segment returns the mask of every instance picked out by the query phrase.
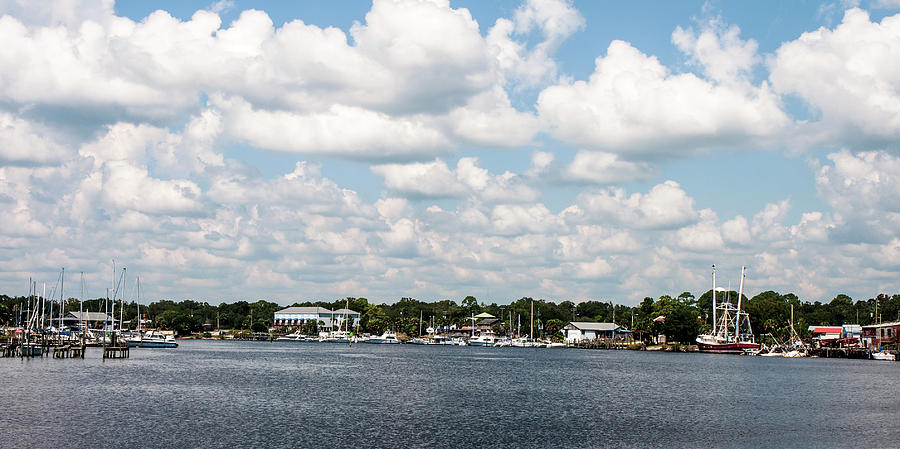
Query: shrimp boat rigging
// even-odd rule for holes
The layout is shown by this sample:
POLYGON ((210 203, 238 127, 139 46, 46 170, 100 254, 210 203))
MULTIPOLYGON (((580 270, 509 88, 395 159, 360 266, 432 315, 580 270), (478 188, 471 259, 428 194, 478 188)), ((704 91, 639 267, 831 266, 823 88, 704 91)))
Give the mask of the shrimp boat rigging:
POLYGON ((712 278, 713 286, 712 290, 713 298, 713 328, 711 333, 699 335, 696 340, 699 351, 713 353, 740 353, 759 350, 760 346, 754 339, 748 313, 741 310, 741 302, 743 295, 743 283, 746 267, 742 267, 737 307, 726 298, 721 304, 716 302, 716 268, 713 264, 712 278))

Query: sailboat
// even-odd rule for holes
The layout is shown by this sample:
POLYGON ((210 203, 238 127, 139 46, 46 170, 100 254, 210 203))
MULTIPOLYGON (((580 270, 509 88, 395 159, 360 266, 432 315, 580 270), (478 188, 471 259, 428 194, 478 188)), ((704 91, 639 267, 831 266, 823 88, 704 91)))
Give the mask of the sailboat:
POLYGON ((808 349, 799 336, 796 331, 793 324, 794 320, 793 313, 793 304, 791 304, 791 315, 790 330, 791 334, 789 346, 790 350, 784 353, 784 357, 790 358, 807 357, 808 355, 808 349))
POLYGON ((711 333, 699 335, 696 340, 699 351, 714 353, 733 353, 737 354, 761 349, 760 345, 754 341, 748 313, 741 310, 741 305, 743 294, 743 284, 746 267, 742 267, 737 307, 726 298, 720 305, 716 299, 716 268, 713 264, 712 278, 713 286, 712 290, 713 298, 713 328, 711 333))

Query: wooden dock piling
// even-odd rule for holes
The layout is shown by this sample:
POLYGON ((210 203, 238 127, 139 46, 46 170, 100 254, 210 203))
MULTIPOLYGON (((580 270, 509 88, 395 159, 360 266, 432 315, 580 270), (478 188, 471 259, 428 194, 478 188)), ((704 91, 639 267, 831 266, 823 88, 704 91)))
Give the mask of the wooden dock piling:
POLYGON ((112 358, 129 358, 129 347, 126 345, 123 346, 107 346, 103 348, 103 359, 112 358))

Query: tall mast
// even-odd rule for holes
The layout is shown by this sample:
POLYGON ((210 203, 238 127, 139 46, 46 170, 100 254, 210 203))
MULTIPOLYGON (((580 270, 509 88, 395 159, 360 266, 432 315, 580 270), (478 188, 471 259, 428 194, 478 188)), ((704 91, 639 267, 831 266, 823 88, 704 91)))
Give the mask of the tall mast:
POLYGON ((104 304, 104 315, 105 313, 104 321, 104 325, 103 330, 104 332, 108 331, 109 321, 109 298, 110 290, 111 289, 107 288, 106 297, 104 304))
MULTIPOLYGON (((139 308, 140 306, 140 279, 141 278, 137 277, 137 319, 136 330, 139 335, 140 331, 141 317, 139 308)), ((217 323, 217 328, 218 326, 218 321, 217 323)))
POLYGON ((716 297, 716 267, 714 263, 712 266, 712 293, 713 315, 713 329, 712 333, 714 336, 717 335, 717 314, 716 310, 717 306, 716 297))
POLYGON ((125 294, 126 290, 125 283, 127 281, 126 274, 126 268, 123 268, 122 283, 122 289, 123 293, 122 298, 122 302, 120 306, 120 321, 119 326, 120 332, 122 331, 124 315, 124 306, 125 294))
POLYGON ((58 332, 61 336, 62 329, 62 325, 64 312, 64 277, 65 271, 64 267, 61 268, 60 293, 60 304, 58 318, 58 332))
POLYGON ((739 292, 738 303, 736 319, 736 325, 735 334, 736 338, 740 338, 741 309, 743 285, 745 275, 745 271, 746 267, 742 265, 741 279, 740 277, 739 292))
POLYGON ((534 315, 533 300, 532 298, 530 305, 530 332, 529 337, 533 342, 534 338, 534 331, 533 333, 534 325, 534 315))
POLYGON ((41 314, 40 327, 42 330, 45 326, 45 315, 46 299, 45 301, 46 295, 46 283, 43 283, 41 301, 41 314))
POLYGON ((81 330, 82 332, 82 337, 84 337, 87 328, 86 323, 86 319, 84 315, 83 307, 84 295, 84 276, 82 270, 81 275, 81 299, 79 303, 79 315, 82 321, 83 325, 81 330))

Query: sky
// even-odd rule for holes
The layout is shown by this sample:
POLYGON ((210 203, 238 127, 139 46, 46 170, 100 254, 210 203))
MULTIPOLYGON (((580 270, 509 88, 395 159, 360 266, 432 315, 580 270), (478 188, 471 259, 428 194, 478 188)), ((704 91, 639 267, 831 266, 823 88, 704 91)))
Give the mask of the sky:
POLYGON ((103 297, 116 269, 128 268, 120 294, 133 301, 139 276, 142 301, 195 299, 212 303, 265 299, 283 304, 357 296, 389 303, 406 296, 428 301, 474 296, 484 303, 506 303, 524 296, 555 301, 600 300, 632 305, 647 296, 700 294, 711 288, 711 265, 717 265, 719 286, 738 289, 741 267, 746 265, 745 293, 793 292, 803 300, 825 302, 842 293, 861 300, 900 289, 900 0, 813 2, 636 1, 630 2, 546 0, 502 1, 394 0, 323 2, 0 0, 0 294, 26 295, 30 278, 52 291, 66 268, 66 297, 79 297, 83 272, 86 297, 103 297))

